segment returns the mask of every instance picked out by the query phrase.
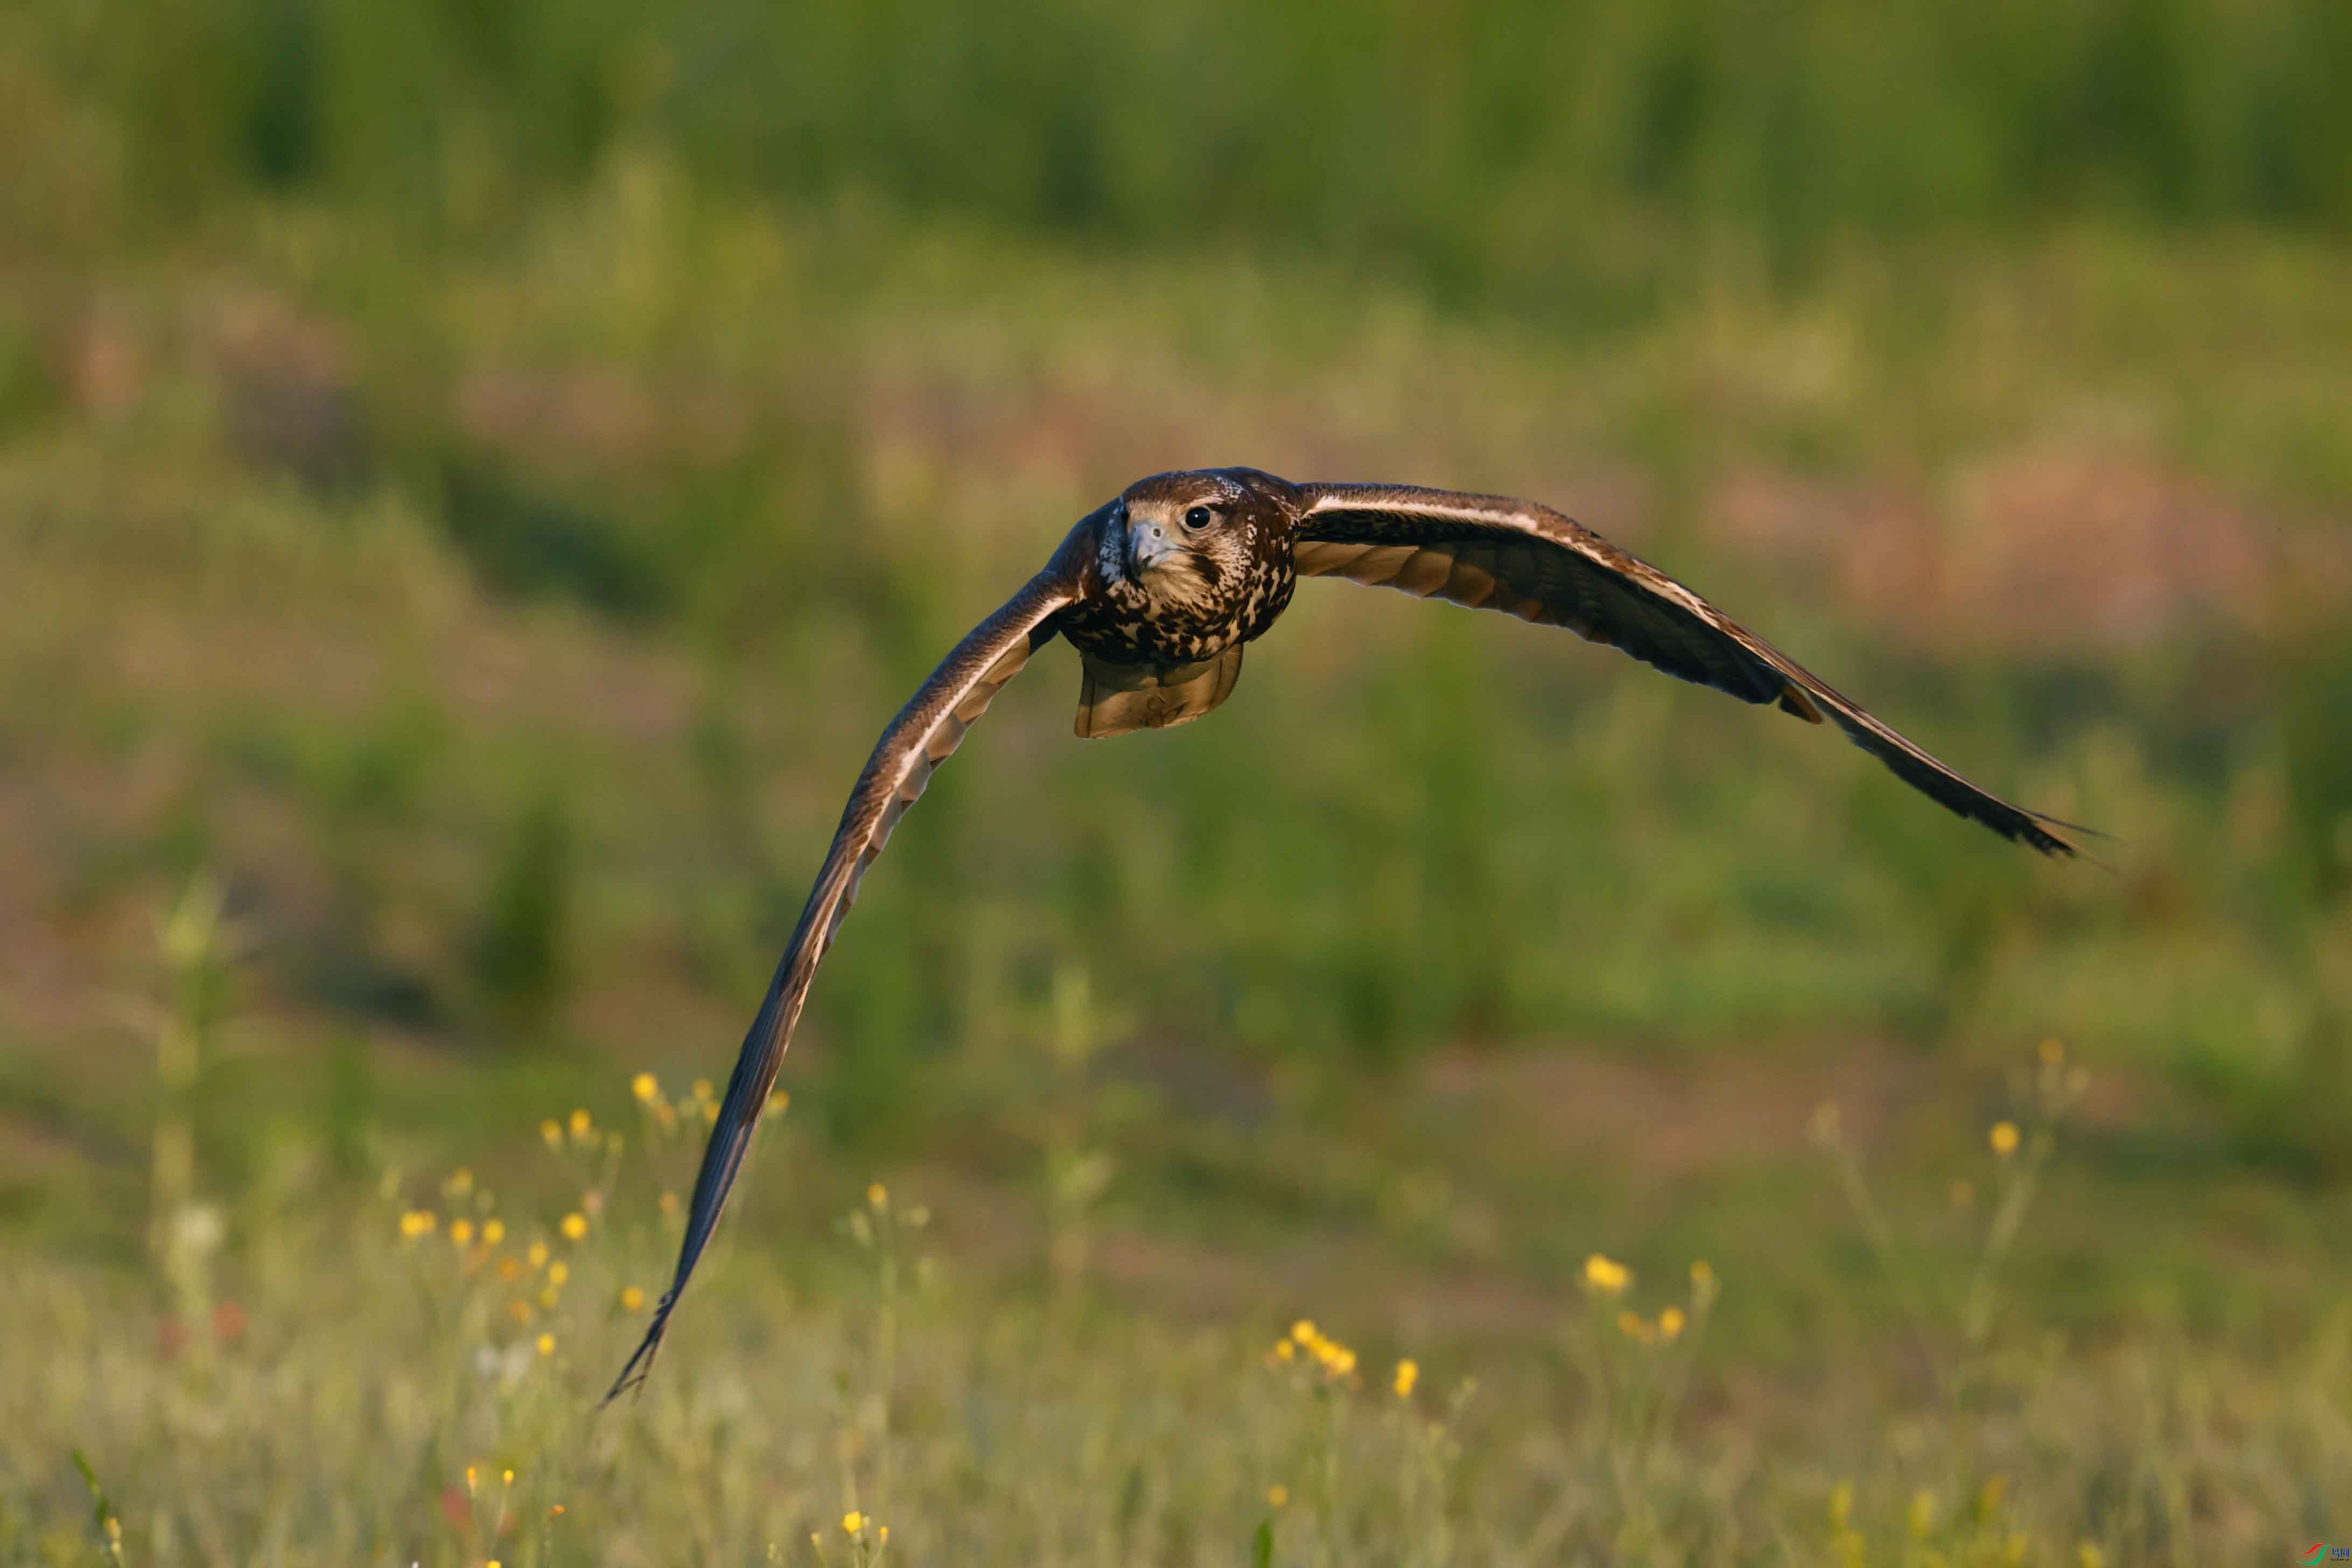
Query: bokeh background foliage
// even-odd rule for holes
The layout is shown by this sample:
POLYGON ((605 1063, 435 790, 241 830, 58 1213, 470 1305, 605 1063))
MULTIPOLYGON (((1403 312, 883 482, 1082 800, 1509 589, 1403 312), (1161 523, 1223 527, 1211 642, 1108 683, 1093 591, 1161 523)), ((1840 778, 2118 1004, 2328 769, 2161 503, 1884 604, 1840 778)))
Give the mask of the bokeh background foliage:
POLYGON ((147 198, 185 205, 227 184, 379 198, 463 226, 444 184, 452 153, 516 189, 584 178, 620 139, 656 136, 731 194, 806 199, 856 188, 1054 230, 1183 247, 1239 241, 1391 258, 1442 288, 1528 302, 1633 260, 1593 240, 1643 223, 1750 224, 1799 253, 1843 228, 1916 233, 2048 218, 2094 207, 2173 223, 2252 219, 2342 231, 2352 218, 2352 121, 2333 81, 2352 39, 2340 7, 2278 0, 2227 6, 2180 0, 1875 5, 1832 0, 1784 3, 1270 5, 1242 15, 1200 1, 1143 9, 1060 0, 969 10, 929 5, 710 5, 656 17, 626 5, 444 4, 394 9, 323 0, 154 1, 127 12, 59 6, 40 31, 114 111, 147 198))
MULTIPOLYGON (((1382 1303, 1332 1331, 1449 1354, 1511 1394, 1469 1455, 1586 1453, 1597 1499, 1563 1537, 1528 1499, 1566 1483, 1533 1460, 1475 1551, 1738 1554, 1856 1468, 1896 1541, 1923 1478, 1950 1508, 2023 1440, 2053 1453, 2032 1546, 2202 1562, 2342 1526, 2315 1477, 2342 1435, 2292 1394, 2339 1388, 2352 1047, 2352 10, 2331 2, 1936 4, 698 5, 149 0, 0 12, 0 1214, 62 1344, 139 1344, 121 1405, 28 1362, 0 1531, 78 1494, 61 1443, 135 1467, 176 1430, 144 1407, 186 1369, 147 1342, 225 1295, 284 1353, 352 1361, 301 1244, 457 1162, 560 1206, 530 1128, 558 1105, 615 1100, 627 1068, 719 1078, 874 731, 946 647, 1028 573, 1071 520, 1139 472, 1219 461, 1538 495, 1681 574, 1976 778, 2110 834, 2096 868, 2046 866, 1944 816, 1831 738, 1522 626, 1311 584, 1214 722, 1100 747, 1067 739, 1074 668, 1050 653, 1013 688, 897 836, 819 984, 793 1062, 793 1154, 730 1222, 799 1259, 873 1174, 922 1184, 961 1278, 918 1398, 952 1405, 998 1332, 1025 1332, 1082 1426, 1087 1354, 1133 1360, 1112 1433, 1216 1351, 1325 1300, 1382 1303), (1810 1166, 1807 1113, 1833 1098, 1895 1206, 1949 1227, 2008 1064, 2050 1036, 2096 1074, 2040 1223, 2016 1242, 2011 1343, 2077 1346, 2065 1384, 2015 1375, 2020 1409, 2174 1373, 2279 1435, 2266 1468, 2200 1470, 2210 1432, 2147 1449, 2100 1424, 1942 1425, 1898 1462, 1804 1413, 1932 1410, 1899 1287, 1810 1166), (1703 1252, 1733 1281, 1676 1432, 1717 1447, 1664 1491, 1623 1484, 1582 1362, 1543 1355, 1596 1248, 1663 1280, 1703 1252), (155 932, 194 887, 218 889, 224 941, 194 967, 155 932), (1806 1459, 1795 1480, 1755 1458, 1764 1431, 1806 1459)), ((864 1285, 753 1253, 723 1260, 672 1418, 695 1437, 631 1467, 726 1513, 714 1556, 839 1504, 815 1481, 755 1519, 699 1420, 715 1370, 858 1354, 864 1285)), ((1255 1472, 1186 1478, 1137 1468, 1173 1534, 1126 1536, 1138 1561, 1232 1552, 1255 1472)), ((319 1398, 411 1400, 417 1478, 509 1427, 363 1384, 319 1398)), ((557 1393, 539 1389, 532 1452, 572 1442, 557 1393)), ((598 1266, 650 1289, 660 1237, 598 1266)), ((364 1554, 410 1525, 307 1528, 364 1554)), ((291 1527, 258 1494, 217 1540, 291 1527)), ((583 1393, 616 1326, 564 1364, 583 1393)), ((327 1403, 249 1404, 302 1428, 327 1403)))

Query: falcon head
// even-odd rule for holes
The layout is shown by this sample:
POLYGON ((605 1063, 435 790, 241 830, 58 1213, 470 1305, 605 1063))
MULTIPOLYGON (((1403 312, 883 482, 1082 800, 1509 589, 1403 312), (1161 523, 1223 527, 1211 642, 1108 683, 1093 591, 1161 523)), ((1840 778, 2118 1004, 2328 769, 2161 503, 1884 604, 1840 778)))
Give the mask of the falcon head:
POLYGON ((1285 548, 1295 509, 1285 482, 1251 469, 1208 469, 1157 475, 1134 483, 1121 495, 1104 537, 1104 574, 1136 584, 1157 605, 1203 608, 1239 602, 1285 548))

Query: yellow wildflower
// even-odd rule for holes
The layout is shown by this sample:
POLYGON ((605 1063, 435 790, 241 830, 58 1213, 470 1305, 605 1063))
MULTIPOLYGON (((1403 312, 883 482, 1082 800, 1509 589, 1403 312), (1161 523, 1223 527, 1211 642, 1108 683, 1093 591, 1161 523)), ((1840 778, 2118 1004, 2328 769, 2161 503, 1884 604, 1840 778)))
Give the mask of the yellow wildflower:
POLYGON ((640 1072, 634 1077, 631 1086, 634 1098, 641 1102, 651 1103, 659 1093, 656 1076, 649 1072, 640 1072))
POLYGON ((1419 1377, 1419 1369, 1416 1362, 1409 1357, 1399 1361, 1395 1369, 1392 1384, 1396 1395, 1402 1399, 1410 1398, 1419 1377))
POLYGON ((1276 1342, 1272 1353, 1281 1362, 1289 1362, 1294 1359, 1295 1348, 1292 1341, 1286 1338, 1276 1342))
POLYGON ((1357 1360, 1356 1354, 1352 1350, 1338 1347, 1328 1364, 1335 1376, 1345 1376, 1353 1373, 1357 1360))
POLYGON ((620 1294, 620 1305, 625 1311, 635 1313, 643 1308, 645 1297, 641 1289, 634 1285, 624 1287, 620 1294))
POLYGON ((1617 1320, 1617 1325, 1625 1336, 1644 1342, 1650 1342, 1654 1337, 1654 1329, 1638 1314, 1630 1310, 1621 1310, 1617 1320))
POLYGON ((529 1303, 520 1299, 515 1299, 509 1303, 509 1312, 520 1324, 528 1325, 532 1319, 532 1310, 529 1303))
POLYGON ((592 1130, 593 1122, 589 1112, 583 1108, 573 1110, 569 1118, 569 1132, 574 1140, 585 1139, 592 1130))
POLYGON ((1275 1509, 1280 1509, 1286 1505, 1288 1495, 1286 1486, 1277 1483, 1267 1488, 1266 1497, 1268 1504, 1275 1509))
POLYGON ((539 1355, 542 1357, 551 1356, 555 1347, 555 1341, 552 1333, 541 1332, 536 1340, 536 1349, 539 1355))
POLYGON ((462 1195, 470 1191, 473 1184, 473 1177, 469 1169, 462 1167, 454 1170, 444 1184, 444 1190, 446 1194, 454 1197, 462 1195))
POLYGON ((765 1110, 771 1114, 779 1114, 787 1110, 790 1102, 790 1094, 786 1091, 778 1090, 771 1093, 765 1104, 765 1110))
POLYGON ((560 1148, 562 1138, 562 1129, 554 1120, 543 1120, 540 1129, 542 1138, 551 1149, 560 1148))
POLYGON ((1995 1154, 2005 1158, 2014 1152, 2020 1143, 2021 1136, 2019 1130, 2013 1122, 2005 1120, 1995 1124, 1989 1132, 1989 1142, 1995 1154))
POLYGON ((2065 1053, 2063 1042, 2054 1037, 2042 1040, 2038 1048, 2040 1059, 2047 1065, 2055 1066, 2063 1062, 2065 1053))
POLYGON ((713 1098, 713 1086, 710 1079, 705 1078, 694 1079, 691 1091, 694 1098, 698 1100, 707 1100, 713 1098))
POLYGON ((575 1211, 565 1215, 560 1223, 560 1229, 565 1238, 576 1242, 584 1238, 588 1230, 588 1223, 584 1215, 575 1211))
POLYGON ((1678 1307, 1669 1306, 1662 1310, 1657 1322, 1658 1332, 1664 1341, 1671 1342, 1676 1340, 1685 1325, 1685 1316, 1678 1307))
POLYGON ((714 1124, 718 1120, 720 1110, 719 1103, 714 1100, 705 1100, 699 1101, 706 1121, 714 1124))
POLYGON ((436 1228, 436 1222, 435 1215, 429 1210, 413 1209, 404 1213, 399 1223, 400 1233, 404 1238, 413 1238, 429 1234, 436 1228))
POLYGON ((887 1546, 889 1534, 889 1527, 886 1524, 877 1527, 877 1534, 881 1544, 887 1546))
POLYGON ((558 1259, 550 1264, 547 1272, 548 1283, 553 1287, 562 1287, 568 1279, 568 1266, 564 1261, 558 1259))
POLYGON ((1291 1331, 1292 1338, 1299 1344, 1311 1346, 1318 1337, 1316 1326, 1311 1320, 1302 1319, 1295 1322, 1291 1331))
POLYGON ((854 1535, 859 1532, 865 1522, 865 1517, 860 1511, 853 1510, 844 1515, 842 1521, 842 1528, 845 1533, 854 1535))
POLYGON ((465 1473, 467 1488, 469 1495, 473 1494, 477 1488, 477 1468, 470 1465, 466 1469, 465 1473))
POLYGON ((492 1217, 484 1224, 481 1234, 483 1242, 488 1246, 495 1247, 504 1240, 505 1229, 502 1221, 492 1217))
POLYGON ((549 1259, 549 1247, 542 1242, 535 1241, 530 1245, 526 1254, 530 1266, 534 1269, 543 1267, 549 1259))
POLYGON ((467 1219, 462 1217, 453 1220, 448 1229, 449 1239, 454 1246, 462 1248, 469 1245, 472 1239, 474 1229, 472 1223, 467 1219))
POLYGON ((1622 1292, 1631 1284, 1631 1271, 1624 1266, 1597 1252, 1589 1256, 1584 1266, 1584 1278, 1588 1286, 1605 1294, 1615 1295, 1622 1292))
POLYGON ((888 1202, 887 1189, 881 1183, 872 1183, 866 1190, 866 1196, 869 1205, 877 1211, 887 1209, 888 1202))

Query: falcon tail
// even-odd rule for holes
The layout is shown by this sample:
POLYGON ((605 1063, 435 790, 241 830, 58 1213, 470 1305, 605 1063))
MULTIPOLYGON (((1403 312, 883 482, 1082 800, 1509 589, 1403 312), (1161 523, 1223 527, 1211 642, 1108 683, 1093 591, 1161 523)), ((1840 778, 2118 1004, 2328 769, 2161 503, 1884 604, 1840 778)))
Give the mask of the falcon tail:
POLYGON ((1244 648, 1238 642, 1216 657, 1194 663, 1169 667, 1114 664, 1082 652, 1083 681, 1075 730, 1080 739, 1104 738, 1137 730, 1170 727, 1202 717, 1223 701, 1237 685, 1244 648))

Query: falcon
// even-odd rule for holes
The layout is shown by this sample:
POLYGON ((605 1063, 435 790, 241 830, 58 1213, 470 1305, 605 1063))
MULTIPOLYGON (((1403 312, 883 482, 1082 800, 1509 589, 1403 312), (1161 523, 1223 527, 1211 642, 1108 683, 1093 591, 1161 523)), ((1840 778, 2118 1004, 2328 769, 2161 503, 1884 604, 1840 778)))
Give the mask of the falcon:
POLYGON ((1295 483, 1251 468, 1164 473, 1141 479, 1076 523, 1038 574, 958 643, 886 728, 856 783, 810 895, 742 1047, 700 1165, 674 1278, 611 1394, 644 1378, 738 1174, 820 961, 893 827, 1001 688, 1056 635, 1076 647, 1082 670, 1076 733, 1096 739, 1188 722, 1209 713, 1234 691, 1246 647, 1281 617, 1299 577, 1339 577, 1568 628, 1682 679, 1821 724, 1825 719, 1916 789, 1958 815, 2049 856, 2076 854, 2056 820, 2010 804, 1968 781, 1680 584, 1563 515, 1538 504, 1506 498, 1388 484, 1295 483))

